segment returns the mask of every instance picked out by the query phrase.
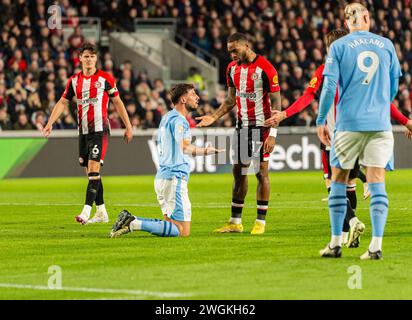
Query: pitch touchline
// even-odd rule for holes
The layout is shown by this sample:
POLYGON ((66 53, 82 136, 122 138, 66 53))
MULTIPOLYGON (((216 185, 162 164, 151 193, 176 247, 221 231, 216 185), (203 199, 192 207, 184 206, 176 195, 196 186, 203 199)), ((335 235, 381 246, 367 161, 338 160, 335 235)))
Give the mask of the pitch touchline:
POLYGON ((28 285, 0 283, 0 288, 28 289, 32 290, 51 291, 58 291, 81 292, 106 293, 121 294, 126 294, 144 296, 153 296, 163 298, 170 298, 189 297, 194 294, 188 293, 158 292, 154 292, 141 290, 136 290, 114 289, 92 288, 72 287, 63 287, 60 289, 50 289, 49 287, 40 285, 28 285))
MULTIPOLYGON (((78 206, 80 203, 1 203, 0 201, 0 206, 78 206)), ((326 203, 325 206, 312 206, 308 207, 300 206, 302 207, 292 206, 277 206, 275 203, 272 209, 295 209, 299 210, 299 209, 303 210, 310 209, 327 209, 328 207, 326 203)), ((160 206, 156 203, 150 204, 123 204, 115 203, 110 206, 129 207, 156 207, 160 206)), ((230 208, 230 206, 228 205, 200 204, 202 205, 192 205, 192 208, 230 208)), ((391 209, 404 211, 409 209, 404 207, 391 207, 391 209)), ((313 200, 311 201, 299 201, 299 203, 319 203, 319 200, 313 200)), ((243 208, 252 209, 257 207, 251 205, 247 205, 243 208)), ((358 207, 358 209, 367 209, 370 207, 366 206, 367 207, 358 207)), ((281 201, 283 203, 294 202, 292 201, 281 201)))

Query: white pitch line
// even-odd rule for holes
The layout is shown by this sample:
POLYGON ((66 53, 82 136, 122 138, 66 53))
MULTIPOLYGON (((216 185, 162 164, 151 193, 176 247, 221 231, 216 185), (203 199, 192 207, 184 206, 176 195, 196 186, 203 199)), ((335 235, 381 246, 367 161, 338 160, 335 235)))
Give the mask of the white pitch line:
POLYGON ((194 295, 190 293, 159 292, 154 292, 142 290, 113 289, 93 288, 71 287, 63 287, 60 289, 51 289, 47 286, 37 285, 30 285, 14 284, 0 283, 0 288, 27 289, 31 290, 52 291, 57 291, 80 292, 105 293, 121 294, 125 294, 141 296, 153 296, 161 298, 172 298, 189 297, 194 295))
MULTIPOLYGON (((14 203, 0 202, 0 206, 80 206, 80 203, 14 203)), ((280 206, 274 203, 271 209, 295 209, 299 210, 314 209, 327 209, 328 207, 326 203, 325 206, 280 206)), ((160 206, 157 203, 149 204, 129 204, 115 203, 110 206, 127 207, 143 207, 156 208, 160 206)), ((231 205, 225 205, 209 203, 210 204, 204 204, 192 205, 193 208, 220 208, 229 209, 231 205)), ((307 201, 299 201, 298 203, 311 203, 318 204, 322 202, 319 200, 309 200, 307 201)), ((391 207, 391 209, 404 211, 409 209, 404 207, 391 207)), ((296 204, 296 201, 282 201, 281 204, 288 203, 292 203, 296 204)), ((252 209, 257 207, 251 205, 243 207, 247 209, 252 209)), ((365 207, 358 207, 358 209, 368 209, 369 205, 365 207)))

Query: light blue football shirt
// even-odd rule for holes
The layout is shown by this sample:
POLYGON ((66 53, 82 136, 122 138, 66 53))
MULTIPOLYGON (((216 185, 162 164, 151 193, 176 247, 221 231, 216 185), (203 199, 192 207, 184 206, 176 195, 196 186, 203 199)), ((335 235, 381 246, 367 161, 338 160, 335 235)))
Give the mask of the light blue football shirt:
POLYGON ((174 177, 180 178, 185 177, 188 181, 190 170, 190 159, 188 155, 184 154, 181 146, 184 139, 191 139, 190 127, 188 121, 177 111, 173 109, 166 114, 162 119, 159 128, 157 138, 157 148, 159 160, 159 167, 157 172, 156 179, 166 179, 170 180, 174 177))
MULTIPOLYGON (((323 125, 328 111, 333 102, 330 98, 331 94, 323 91, 328 90, 328 85, 338 83, 339 95, 339 101, 336 107, 336 131, 391 131, 390 114, 390 104, 398 90, 398 79, 402 75, 400 65, 394 46, 390 40, 367 31, 355 31, 333 42, 326 60, 324 72, 325 81, 322 92, 317 125, 323 125)), ((333 98, 335 93, 333 90, 333 98)))

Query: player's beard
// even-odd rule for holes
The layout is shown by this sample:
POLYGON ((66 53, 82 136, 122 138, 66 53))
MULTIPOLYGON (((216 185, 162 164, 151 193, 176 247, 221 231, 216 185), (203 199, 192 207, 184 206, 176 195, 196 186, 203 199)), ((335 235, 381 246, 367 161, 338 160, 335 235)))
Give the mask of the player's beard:
POLYGON ((248 62, 246 50, 244 53, 243 51, 239 58, 237 62, 237 66, 238 65, 246 64, 248 62))
POLYGON ((186 102, 185 107, 188 112, 194 111, 196 110, 198 106, 197 104, 195 105, 191 105, 187 103, 186 102))

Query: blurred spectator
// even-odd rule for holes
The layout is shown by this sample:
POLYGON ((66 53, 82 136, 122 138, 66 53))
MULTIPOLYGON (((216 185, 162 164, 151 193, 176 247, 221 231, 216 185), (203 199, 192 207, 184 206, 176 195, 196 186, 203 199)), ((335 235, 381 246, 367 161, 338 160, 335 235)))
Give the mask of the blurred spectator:
POLYGON ((5 107, 1 107, 0 110, 0 131, 5 130, 12 130, 13 128, 12 124, 9 118, 9 116, 5 107))
MULTIPOLYGON (((64 90, 70 76, 79 71, 80 64, 77 49, 85 38, 78 18, 101 17, 103 33, 119 30, 134 31, 134 23, 137 18, 173 17, 177 19, 177 32, 197 46, 217 57, 219 62, 219 83, 224 86, 213 98, 206 90, 205 80, 200 73, 198 66, 192 67, 186 80, 195 84, 201 98, 199 109, 187 119, 192 126, 196 115, 209 114, 219 107, 226 97, 226 68, 230 61, 226 47, 226 38, 236 31, 247 33, 255 50, 269 59, 278 70, 282 99, 282 109, 286 108, 301 95, 316 69, 323 62, 326 53, 322 37, 330 30, 343 27, 345 1, 332 2, 328 1, 223 0, 219 1, 189 0, 155 0, 59 1, 63 15, 73 31, 65 42, 62 30, 52 30, 47 27, 47 7, 51 1, 2 0, 0 4, 1 15, 0 20, 0 126, 2 130, 17 129, 30 129, 42 123, 48 116, 64 90)), ((170 87, 161 79, 150 79, 146 70, 136 70, 130 60, 117 64, 107 48, 102 47, 99 65, 114 76, 120 93, 127 107, 135 128, 153 128, 158 126, 160 119, 171 107, 168 91, 170 87)), ((371 31, 389 38, 393 41, 402 67, 403 76, 400 80, 399 92, 394 102, 405 115, 412 118, 412 17, 410 0, 384 0, 380 1, 363 1, 372 11, 371 31)), ((313 125, 318 111, 318 104, 314 101, 306 112, 285 120, 281 125, 313 125)), ((66 113, 58 122, 55 128, 72 129, 76 128, 75 114, 66 113)), ((214 125, 227 127, 235 125, 236 113, 236 107, 229 113, 214 125)), ((109 118, 112 128, 121 128, 121 122, 111 103, 109 109, 109 118)))
POLYGON ((13 129, 16 130, 32 130, 35 128, 29 123, 27 115, 23 112, 20 112, 18 115, 18 119, 16 123, 14 124, 13 129))
POLYGON ((31 121, 32 122, 34 127, 39 130, 42 130, 46 124, 46 119, 45 115, 43 111, 37 111, 33 113, 31 121))
POLYGON ((197 90, 204 90, 205 88, 204 80, 199 69, 197 67, 191 66, 188 71, 188 75, 186 80, 190 83, 194 84, 197 90))

